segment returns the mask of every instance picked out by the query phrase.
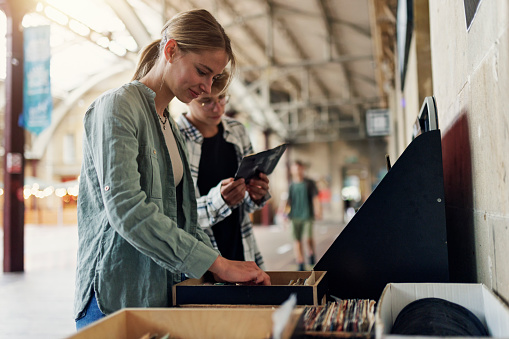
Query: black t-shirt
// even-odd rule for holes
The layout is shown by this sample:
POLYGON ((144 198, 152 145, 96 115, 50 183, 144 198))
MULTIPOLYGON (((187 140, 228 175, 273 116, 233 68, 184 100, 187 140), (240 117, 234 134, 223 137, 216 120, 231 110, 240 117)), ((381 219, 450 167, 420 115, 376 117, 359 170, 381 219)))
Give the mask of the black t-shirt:
MULTIPOLYGON (((238 166, 236 152, 233 144, 226 142, 223 136, 223 129, 222 124, 218 124, 219 130, 215 136, 208 138, 204 138, 199 166, 199 172, 197 184, 201 195, 205 195, 222 180, 227 178, 234 177, 238 166)), ((240 226, 240 218, 239 209, 235 208, 230 216, 211 227, 219 250, 222 256, 231 260, 244 260, 243 247, 240 226)))

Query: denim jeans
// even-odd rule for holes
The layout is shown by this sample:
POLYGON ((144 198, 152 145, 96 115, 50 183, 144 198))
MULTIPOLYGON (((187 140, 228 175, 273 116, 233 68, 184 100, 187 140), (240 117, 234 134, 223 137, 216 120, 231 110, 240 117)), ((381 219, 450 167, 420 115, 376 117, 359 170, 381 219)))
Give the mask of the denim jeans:
POLYGON ((79 330, 84 327, 98 320, 99 320, 106 316, 99 309, 96 297, 95 298, 95 293, 92 293, 92 297, 88 303, 83 313, 80 318, 76 319, 76 329, 79 330))

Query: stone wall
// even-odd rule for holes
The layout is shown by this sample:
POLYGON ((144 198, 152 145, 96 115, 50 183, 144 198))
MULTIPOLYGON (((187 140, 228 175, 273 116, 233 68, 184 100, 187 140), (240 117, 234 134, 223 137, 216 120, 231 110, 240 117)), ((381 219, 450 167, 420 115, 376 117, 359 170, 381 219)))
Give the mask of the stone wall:
MULTIPOLYGON (((482 282, 507 301, 509 297, 509 267, 506 262, 509 255, 509 38, 508 30, 509 16, 509 3, 504 0, 481 1, 471 26, 467 29, 463 1, 429 0, 429 22, 433 94, 436 98, 442 141, 449 253, 451 280, 462 282, 482 282)), ((413 60, 409 60, 409 77, 416 72, 419 49, 413 44, 413 60)), ((415 90, 423 79, 420 75, 405 83, 405 92, 415 90)), ((416 118, 415 103, 411 111, 404 112, 407 123, 399 122, 408 129, 408 121, 416 118)), ((423 14, 416 10, 416 17, 423 14)))

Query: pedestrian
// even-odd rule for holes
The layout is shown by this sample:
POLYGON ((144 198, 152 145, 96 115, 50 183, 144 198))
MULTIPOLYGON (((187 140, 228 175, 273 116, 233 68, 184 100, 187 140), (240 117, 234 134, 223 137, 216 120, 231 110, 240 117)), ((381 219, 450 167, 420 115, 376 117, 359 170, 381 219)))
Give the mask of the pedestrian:
POLYGON ((313 232, 313 224, 315 219, 321 219, 321 206, 318 197, 318 191, 315 182, 304 175, 305 167, 301 161, 297 159, 291 166, 292 181, 289 187, 287 206, 289 206, 289 211, 288 215, 291 221, 292 229, 292 233, 294 241, 294 250, 299 271, 305 271, 304 256, 304 248, 303 239, 305 234, 307 240, 307 248, 309 264, 314 266, 315 262, 315 250, 313 232))
POLYGON ((253 153, 253 148, 245 127, 238 121, 224 115, 229 98, 225 89, 230 74, 225 72, 222 77, 213 83, 211 93, 204 93, 188 104, 188 112, 181 115, 177 120, 178 125, 186 143, 197 199, 199 224, 208 235, 214 247, 218 249, 223 257, 233 260, 255 261, 258 266, 263 268, 263 260, 256 243, 249 214, 263 207, 270 196, 268 192, 269 186, 269 180, 265 174, 260 173, 259 178, 252 179, 246 184, 243 178, 234 181, 234 177, 243 156, 253 153))
POLYGON ((210 94, 212 83, 220 76, 228 63, 234 70, 235 61, 228 36, 212 15, 205 10, 192 10, 178 14, 167 22, 162 31, 162 37, 145 47, 140 56, 140 61, 131 82, 103 94, 90 105, 84 118, 83 158, 80 180, 78 207, 78 225, 79 241, 74 314, 78 329, 124 307, 166 307, 171 305, 171 286, 181 281, 183 274, 197 279, 209 270, 220 281, 270 284, 270 278, 254 262, 234 261, 222 257, 213 248, 209 238, 198 225, 193 182, 182 138, 167 109, 174 96, 186 104, 203 93, 210 94))

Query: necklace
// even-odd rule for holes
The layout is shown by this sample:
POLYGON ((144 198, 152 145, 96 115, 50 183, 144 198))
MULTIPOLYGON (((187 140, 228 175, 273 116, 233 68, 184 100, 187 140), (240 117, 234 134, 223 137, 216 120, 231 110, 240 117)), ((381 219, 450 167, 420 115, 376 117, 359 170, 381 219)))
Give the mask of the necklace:
POLYGON ((165 125, 168 120, 168 116, 166 111, 163 112, 164 120, 162 119, 161 118, 159 114, 156 115, 158 116, 160 123, 161 121, 162 126, 164 130, 166 129, 165 125))

